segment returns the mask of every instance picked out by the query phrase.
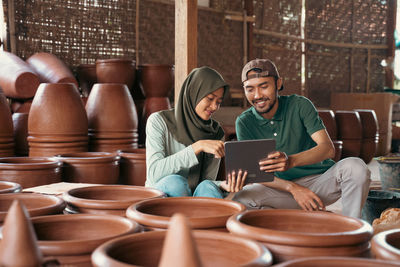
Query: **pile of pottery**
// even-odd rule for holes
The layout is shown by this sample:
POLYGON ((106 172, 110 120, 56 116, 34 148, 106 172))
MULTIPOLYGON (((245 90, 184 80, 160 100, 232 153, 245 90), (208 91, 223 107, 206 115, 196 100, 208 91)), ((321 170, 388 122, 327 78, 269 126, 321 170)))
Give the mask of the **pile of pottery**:
POLYGON ((15 155, 18 156, 28 156, 29 152, 29 148, 27 139, 28 133, 28 113, 13 113, 12 115, 13 127, 13 132, 15 144, 15 155))
POLYGON ((398 262, 400 259, 400 229, 396 228, 398 229, 394 229, 381 232, 374 236, 372 240, 372 252, 375 257, 379 259, 395 261, 398 262))
POLYGON ((359 113, 362 125, 362 141, 360 153, 360 157, 366 162, 364 163, 369 163, 375 155, 377 150, 379 139, 379 128, 377 119, 376 114, 374 110, 366 109, 355 109, 359 113))
POLYGON ((335 114, 332 110, 326 109, 318 109, 318 113, 326 128, 326 130, 332 141, 335 147, 335 157, 333 158, 335 161, 339 161, 342 157, 342 150, 343 142, 337 139, 338 137, 337 127, 336 123, 335 114))
POLYGON ((128 149, 117 151, 120 158, 120 177, 119 182, 120 184, 141 186, 145 186, 146 176, 146 149, 142 148, 136 149, 128 149))
POLYGON ((360 157, 362 138, 362 125, 360 116, 357 111, 351 111, 339 110, 335 112, 336 121, 338 130, 338 139, 343 142, 342 153, 342 158, 351 157, 360 157))

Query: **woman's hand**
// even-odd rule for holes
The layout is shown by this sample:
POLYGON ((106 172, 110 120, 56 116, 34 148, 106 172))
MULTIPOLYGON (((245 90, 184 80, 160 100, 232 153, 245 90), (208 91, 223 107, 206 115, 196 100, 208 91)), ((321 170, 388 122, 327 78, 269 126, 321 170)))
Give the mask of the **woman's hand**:
POLYGON ((225 181, 220 184, 220 187, 226 191, 229 192, 239 192, 243 187, 245 183, 247 176, 247 171, 238 170, 237 175, 236 176, 236 171, 232 171, 232 172, 228 174, 228 176, 225 181))
POLYGON ((289 191, 293 196, 296 201, 303 210, 311 211, 318 210, 325 210, 325 206, 319 197, 313 192, 309 189, 294 183, 289 191))
POLYGON ((264 171, 269 173, 272 172, 282 172, 288 170, 290 167, 290 159, 286 154, 286 153, 278 151, 276 151, 269 154, 268 154, 267 158, 263 159, 259 162, 261 172, 262 171, 264 171))
POLYGON ((217 158, 221 158, 225 156, 224 144, 223 141, 219 140, 200 140, 192 144, 192 147, 196 155, 197 155, 201 152, 212 154, 217 158))

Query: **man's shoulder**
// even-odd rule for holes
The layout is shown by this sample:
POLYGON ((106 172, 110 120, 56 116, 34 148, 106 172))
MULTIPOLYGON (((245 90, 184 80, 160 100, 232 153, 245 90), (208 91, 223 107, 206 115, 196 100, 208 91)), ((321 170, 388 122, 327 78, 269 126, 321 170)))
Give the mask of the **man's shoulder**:
POLYGON ((249 108, 241 113, 237 118, 237 122, 239 120, 245 120, 255 118, 254 113, 253 115, 252 107, 249 108))

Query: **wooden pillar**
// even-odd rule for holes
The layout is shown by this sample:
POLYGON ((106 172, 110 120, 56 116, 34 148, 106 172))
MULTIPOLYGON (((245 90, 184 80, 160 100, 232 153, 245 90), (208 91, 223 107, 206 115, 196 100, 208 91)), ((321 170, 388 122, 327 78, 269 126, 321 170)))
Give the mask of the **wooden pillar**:
POLYGON ((14 1, 12 0, 8 0, 8 21, 9 29, 10 43, 10 47, 8 50, 13 53, 16 54, 16 40, 15 21, 15 14, 14 1))
MULTIPOLYGON (((254 59, 253 37, 254 36, 253 29, 254 31, 253 21, 248 21, 247 24, 247 57, 248 61, 254 59)), ((253 0, 245 0, 244 4, 244 8, 246 11, 246 15, 249 16, 253 16, 254 14, 254 5, 253 0)))
MULTIPOLYGON (((396 13, 397 5, 396 0, 388 0, 387 19, 387 43, 388 47, 387 52, 387 58, 393 58, 394 60, 395 50, 395 43, 394 34, 396 23, 396 13)), ((385 68, 386 72, 386 74, 385 85, 389 88, 393 88, 394 82, 394 73, 392 69, 390 68, 385 68)))
POLYGON ((182 84, 185 79, 192 69, 197 67, 197 23, 198 19, 197 0, 175 0, 175 104, 176 104, 182 84))

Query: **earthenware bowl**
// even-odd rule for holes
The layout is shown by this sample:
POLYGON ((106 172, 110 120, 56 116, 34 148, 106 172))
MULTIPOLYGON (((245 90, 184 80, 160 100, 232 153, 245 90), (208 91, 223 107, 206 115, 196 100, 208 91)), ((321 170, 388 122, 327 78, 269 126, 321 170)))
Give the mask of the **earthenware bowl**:
POLYGON ((146 149, 142 148, 140 149, 127 149, 118 151, 118 155, 120 156, 120 183, 122 184, 131 185, 144 186, 146 179, 146 149))
POLYGON ((318 109, 318 112, 319 116, 322 120, 330 137, 332 140, 336 140, 337 138, 337 127, 336 123, 335 114, 333 111, 334 110, 318 109))
POLYGON ((400 260, 400 229, 393 229, 391 230, 383 231, 374 236, 372 240, 372 253, 376 258, 385 260, 398 261, 400 260))
POLYGON ((0 194, 9 193, 17 193, 21 191, 22 189, 21 185, 17 183, 4 181, 0 181, 0 194))
POLYGON ((92 86, 97 82, 96 69, 96 64, 82 64, 77 66, 77 75, 79 83, 79 85, 83 94, 87 97, 90 93, 92 86))
POLYGON ((287 261, 273 266, 276 267, 309 267, 314 266, 335 267, 339 266, 344 267, 374 267, 378 266, 385 267, 392 267, 399 266, 399 264, 394 262, 371 259, 360 258, 350 257, 330 257, 314 257, 304 258, 293 260, 287 261))

